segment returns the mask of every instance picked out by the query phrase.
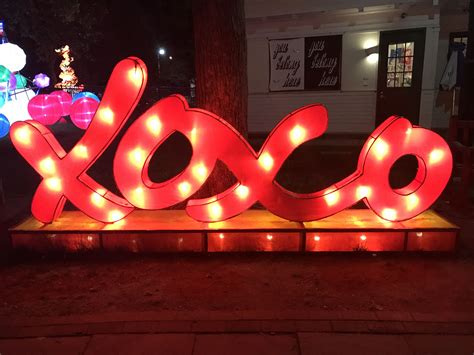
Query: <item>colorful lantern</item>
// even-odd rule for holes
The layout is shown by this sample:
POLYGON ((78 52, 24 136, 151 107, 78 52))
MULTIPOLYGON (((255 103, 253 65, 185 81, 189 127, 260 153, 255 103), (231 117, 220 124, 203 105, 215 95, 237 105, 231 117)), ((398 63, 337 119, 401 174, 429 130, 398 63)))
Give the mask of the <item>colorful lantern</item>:
POLYGON ((11 77, 11 71, 9 70, 4 66, 0 64, 0 83, 5 83, 9 81, 11 77))
POLYGON ((51 125, 57 122, 61 118, 62 109, 60 101, 58 97, 53 95, 37 95, 30 100, 28 104, 28 111, 32 118, 45 125, 51 125))
POLYGON ((87 92, 85 91, 73 95, 72 102, 74 102, 79 99, 85 97, 91 98, 97 101, 98 102, 100 102, 100 100, 98 96, 91 92, 87 92))
POLYGON ((36 75, 35 76, 33 82, 34 85, 41 89, 41 88, 45 88, 49 86, 50 84, 50 78, 45 74, 41 73, 36 75))
POLYGON ((70 116, 72 121, 77 127, 81 129, 86 130, 89 126, 99 105, 99 102, 89 97, 83 97, 73 102, 71 109, 71 113, 70 116))
POLYGON ((10 43, 4 43, 0 45, 0 65, 6 67, 9 71, 13 72, 17 72, 24 68, 26 61, 26 55, 24 51, 18 45, 10 43))
POLYGON ((1 138, 7 135, 10 129, 10 123, 6 116, 2 114, 0 114, 0 138, 1 138))
POLYGON ((15 73, 16 85, 16 89, 21 89, 26 87, 28 82, 26 78, 22 75, 18 73, 16 75, 15 73))
POLYGON ((4 114, 12 124, 17 121, 30 120, 32 119, 28 111, 28 104, 31 98, 35 97, 35 93, 29 89, 21 89, 19 90, 14 90, 9 92, 8 100, 5 103, 0 109, 0 113, 4 114))
POLYGON ((71 110, 72 96, 68 93, 64 91, 60 90, 58 90, 51 93, 50 96, 55 96, 58 98, 60 105, 61 109, 61 113, 60 116, 65 116, 69 115, 71 110))
POLYGON ((447 144, 437 133, 412 125, 406 118, 391 116, 371 134, 361 151, 356 172, 323 190, 307 194, 299 194, 285 189, 275 181, 276 174, 287 158, 296 147, 323 134, 327 126, 327 111, 322 105, 316 104, 303 107, 284 118, 271 133, 259 152, 255 152, 244 138, 223 119, 205 110, 189 108, 183 96, 175 95, 159 101, 135 121, 127 131, 119 144, 114 161, 114 178, 125 199, 109 191, 91 178, 86 172, 114 139, 129 117, 143 93, 147 77, 146 66, 138 58, 129 58, 118 63, 111 75, 102 100, 89 127, 79 142, 69 152, 65 152, 52 133, 37 121, 19 122, 13 124, 10 135, 17 150, 43 178, 32 201, 32 213, 41 222, 50 223, 60 214, 67 198, 86 215, 103 222, 115 222, 125 217, 137 207, 147 209, 165 208, 187 199, 204 184, 219 158, 234 174, 238 182, 218 195, 203 199, 188 201, 186 212, 195 219, 207 222, 221 221, 241 213, 259 201, 271 212, 288 220, 305 221, 327 217, 362 201, 380 217, 389 221, 401 221, 414 217, 428 208, 439 196, 449 180, 452 168, 452 156, 447 144), (152 154, 176 130, 185 135, 193 146, 193 155, 188 166, 178 175, 165 182, 154 183, 147 174, 152 154), (418 162, 418 172, 413 181, 401 189, 392 189, 389 182, 389 173, 396 160, 405 155, 414 155, 418 162))

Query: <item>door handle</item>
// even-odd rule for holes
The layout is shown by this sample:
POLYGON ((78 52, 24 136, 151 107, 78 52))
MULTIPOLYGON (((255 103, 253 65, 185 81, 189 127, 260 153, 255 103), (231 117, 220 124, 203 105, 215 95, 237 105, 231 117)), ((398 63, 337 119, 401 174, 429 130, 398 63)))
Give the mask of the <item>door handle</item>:
POLYGON ((379 93, 379 98, 382 99, 384 98, 384 93, 385 92, 381 91, 379 93))

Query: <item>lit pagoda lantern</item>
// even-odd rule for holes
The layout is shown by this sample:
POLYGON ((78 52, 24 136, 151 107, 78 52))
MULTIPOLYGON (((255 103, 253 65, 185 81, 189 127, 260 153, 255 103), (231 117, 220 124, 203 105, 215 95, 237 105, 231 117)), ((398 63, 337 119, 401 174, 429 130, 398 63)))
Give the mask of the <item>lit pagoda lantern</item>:
POLYGON ((62 81, 56 84, 55 83, 55 88, 62 89, 72 94, 79 92, 83 90, 83 85, 77 85, 78 79, 73 68, 71 67, 71 63, 75 60, 70 54, 70 49, 68 45, 64 46, 54 51, 63 57, 63 59, 60 64, 61 74, 60 72, 59 77, 62 81))

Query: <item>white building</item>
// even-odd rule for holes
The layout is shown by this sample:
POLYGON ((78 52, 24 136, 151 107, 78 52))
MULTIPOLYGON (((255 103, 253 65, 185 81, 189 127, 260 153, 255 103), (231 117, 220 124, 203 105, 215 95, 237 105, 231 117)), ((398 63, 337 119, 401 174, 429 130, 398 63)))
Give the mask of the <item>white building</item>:
POLYGON ((245 0, 248 61, 248 120, 250 133, 267 133, 286 115, 301 106, 319 102, 328 107, 329 117, 328 133, 348 133, 363 134, 371 132, 388 113, 404 115, 414 123, 428 128, 439 129, 447 127, 452 101, 450 93, 438 91, 441 76, 446 65, 450 38, 466 36, 468 25, 468 0, 362 0, 358 1, 350 0, 245 0), (294 56, 284 60, 290 51, 297 57, 301 51, 305 61, 309 63, 310 45, 321 36, 334 36, 324 38, 328 47, 334 47, 324 55, 327 65, 315 65, 314 72, 304 72, 304 62, 297 64, 294 56), (331 57, 338 62, 334 70, 338 77, 336 84, 326 82, 326 87, 320 76, 316 79, 322 86, 314 90, 315 84, 313 75, 328 75, 331 57), (285 86, 284 81, 295 73, 289 84, 294 86, 285 86), (274 50, 280 45, 279 52, 289 52, 277 54, 274 50), (337 50, 339 43, 342 48, 338 55, 337 50))

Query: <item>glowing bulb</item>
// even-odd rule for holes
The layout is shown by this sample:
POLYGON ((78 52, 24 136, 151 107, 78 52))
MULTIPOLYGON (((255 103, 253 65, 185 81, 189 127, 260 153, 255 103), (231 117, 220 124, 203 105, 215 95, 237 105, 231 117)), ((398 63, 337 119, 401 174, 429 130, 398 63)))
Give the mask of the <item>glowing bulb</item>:
POLYGON ((249 193, 249 189, 248 187, 243 185, 239 185, 236 190, 236 193, 240 199, 244 199, 248 197, 249 193))
POLYGON ((366 57, 367 62, 371 64, 374 64, 378 62, 379 58, 379 53, 372 53, 366 57))
POLYGON ((29 145, 31 141, 31 132, 29 127, 28 126, 24 126, 15 130, 14 134, 15 140, 16 140, 22 144, 27 145, 29 145))
POLYGON ((297 145, 303 142, 305 138, 306 134, 306 129, 298 125, 296 125, 290 132, 290 139, 294 145, 297 145))
POLYGON ((314 237, 314 241, 319 242, 320 240, 320 236, 316 235, 314 237))
POLYGON ((144 204, 144 191, 142 187, 137 187, 137 188, 133 190, 133 199, 137 205, 141 205, 142 207, 144 204))
POLYGON ((203 181, 206 179, 208 171, 206 167, 203 163, 201 163, 196 165, 192 168, 192 172, 196 179, 197 179, 202 182, 203 181))
POLYGON ((405 132, 406 135, 410 135, 412 132, 412 128, 410 127, 408 128, 407 129, 405 132))
POLYGON ((110 220, 114 222, 119 220, 123 218, 124 216, 124 214, 118 210, 113 210, 108 213, 109 220, 110 220))
POLYGON ((89 235, 88 237, 87 235, 87 239, 89 242, 93 240, 93 237, 89 235))
POLYGON ((271 234, 267 234, 266 238, 268 239, 266 240, 272 240, 273 238, 273 236, 271 234))
POLYGON ((138 68, 134 68, 129 70, 128 75, 129 79, 136 85, 139 85, 141 82, 141 70, 137 69, 138 68))
POLYGON ((406 207, 407 206, 407 211, 411 211, 416 208, 419 203, 419 199, 417 195, 413 193, 407 197, 406 207))
POLYGON ((338 202, 340 197, 340 192, 336 190, 333 191, 328 193, 329 194, 324 195, 324 198, 328 206, 332 206, 338 202))
POLYGON ((387 220, 392 220, 390 221, 396 220, 397 216, 397 211, 393 209, 387 208, 383 210, 382 211, 382 217, 387 220))
POLYGON ((51 175, 55 174, 56 170, 56 168, 55 163, 51 157, 48 157, 39 162, 39 167, 40 169, 43 173, 51 175))
POLYGON ((62 186, 61 179, 60 179, 56 177, 50 177, 52 178, 45 179, 46 186, 51 190, 53 191, 57 191, 57 192, 62 190, 62 186))
POLYGON ((374 146, 375 154, 378 160, 382 160, 388 154, 389 148, 388 144, 386 142, 379 138, 379 140, 378 138, 374 144, 374 146))
POLYGON ((114 120, 114 112, 109 108, 104 108, 100 110, 99 115, 100 119, 104 122, 108 124, 112 124, 114 120))
POLYGON ((88 158, 88 150, 86 146, 84 145, 77 145, 74 149, 74 151, 75 155, 81 158, 88 158))
POLYGON ((358 200, 362 199, 363 198, 370 197, 372 190, 370 187, 366 186, 359 186, 356 191, 356 195, 358 200))
POLYGON ((162 126, 162 124, 158 116, 154 115, 149 118, 146 123, 148 129, 154 136, 158 136, 160 134, 162 126))
POLYGON ((418 237, 422 237, 423 235, 423 233, 421 232, 417 232, 416 235, 418 237))
POLYGON ((190 133, 190 138, 191 142, 193 145, 196 144, 197 138, 197 129, 195 128, 193 128, 190 133))
POLYGON ((186 196, 190 193, 191 189, 191 185, 189 182, 185 181, 178 185, 178 189, 181 195, 182 196, 186 196))
POLYGON ((222 207, 216 202, 214 202, 208 206, 208 210, 210 215, 212 219, 216 220, 220 218, 222 214, 222 207))
POLYGON ((223 233, 220 233, 219 236, 220 239, 224 239, 224 237, 225 237, 223 233))
POLYGON ((365 241, 367 238, 365 235, 361 235, 360 238, 361 241, 365 241))
POLYGON ((129 152, 129 159, 131 163, 135 166, 140 169, 143 167, 146 157, 145 151, 139 147, 138 147, 129 152))
POLYGON ((442 160, 442 159, 444 156, 444 152, 440 149, 435 149, 431 151, 429 157, 429 163, 431 164, 435 164, 442 160))
POLYGON ((259 158, 258 160, 260 165, 261 165, 264 170, 269 171, 272 169, 274 162, 274 161, 270 154, 268 153, 263 153, 259 158))
POLYGON ((105 199, 99 193, 95 192, 93 192, 90 197, 92 203, 96 206, 100 208, 105 204, 105 199))

